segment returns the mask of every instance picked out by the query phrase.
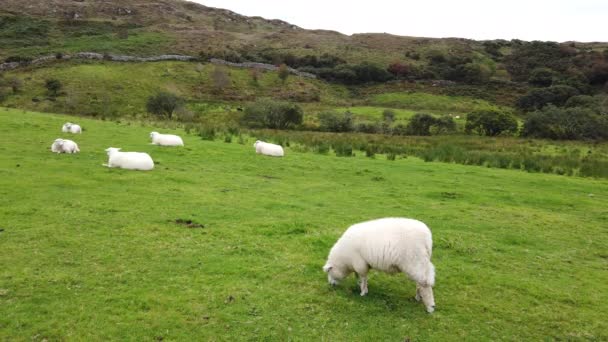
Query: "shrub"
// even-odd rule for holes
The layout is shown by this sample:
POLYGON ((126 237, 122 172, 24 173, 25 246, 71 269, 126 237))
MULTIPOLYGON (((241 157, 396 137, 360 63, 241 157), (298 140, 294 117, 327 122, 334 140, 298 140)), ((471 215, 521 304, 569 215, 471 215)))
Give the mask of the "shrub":
POLYGON ((550 86, 552 87, 531 90, 525 95, 521 97, 517 100, 517 107, 525 111, 530 111, 540 109, 549 104, 560 106, 564 105, 570 97, 580 94, 578 90, 572 87, 563 85, 550 86))
POLYGON ((278 69, 278 77, 284 84, 287 79, 289 75, 289 70, 286 64, 281 64, 278 69))
POLYGON ((428 114, 421 113, 417 113, 411 118, 408 124, 408 133, 412 135, 428 136, 431 135, 430 128, 436 124, 436 119, 432 116, 428 114))
POLYGON ((150 113, 160 117, 166 117, 170 119, 176 109, 182 105, 183 100, 176 95, 168 92, 160 91, 157 94, 149 97, 146 103, 146 110, 150 113))
POLYGON ((456 123, 452 117, 447 115, 444 115, 440 117, 435 119, 435 122, 431 130, 433 134, 442 134, 451 133, 455 131, 456 129, 456 123))
POLYGON ((216 136, 216 131, 214 127, 200 127, 199 130, 199 136, 200 136, 202 140, 207 140, 211 141, 215 140, 216 136))
POLYGON ((531 137, 555 139, 604 139, 608 138, 608 115, 599 113, 591 109, 582 107, 560 108, 551 105, 528 115, 523 127, 522 136, 531 137))
POLYGON ((396 115, 394 111, 389 109, 385 109, 382 114, 383 120, 385 122, 391 123, 395 121, 396 115))
POLYGON ((469 133, 473 132, 480 135, 495 136, 506 133, 515 133, 517 130, 517 121, 513 115, 502 111, 488 110, 484 110, 471 113, 467 115, 467 120, 465 126, 465 132, 469 133))
POLYGON ((45 87, 47 88, 48 92, 51 97, 57 97, 59 94, 63 86, 62 84, 59 80, 55 79, 47 79, 45 82, 45 87))
POLYGON ((241 120, 242 124, 251 128, 291 129, 301 124, 303 120, 303 111, 299 106, 293 103, 279 101, 275 101, 268 99, 257 100, 255 103, 246 106, 243 116, 241 120))
POLYGON ((212 85, 215 92, 217 93, 222 92, 225 88, 229 86, 231 82, 230 77, 225 67, 218 65, 217 64, 211 74, 212 85))
POLYGON ((551 69, 542 67, 540 68, 535 68, 531 73, 528 79, 528 83, 534 85, 543 87, 547 87, 552 85, 555 74, 551 69))
POLYGON ((329 112, 323 112, 319 114, 320 129, 323 131, 336 132, 348 132, 353 131, 354 126, 352 113, 348 112, 340 113, 333 112, 327 111, 329 112))
POLYGON ((380 130, 379 126, 375 123, 369 122, 360 122, 362 123, 358 123, 355 127, 356 132, 373 134, 374 133, 378 133, 380 130))
POLYGON ((332 145, 337 157, 352 157, 353 155, 353 148, 351 144, 341 143, 339 144, 332 145))

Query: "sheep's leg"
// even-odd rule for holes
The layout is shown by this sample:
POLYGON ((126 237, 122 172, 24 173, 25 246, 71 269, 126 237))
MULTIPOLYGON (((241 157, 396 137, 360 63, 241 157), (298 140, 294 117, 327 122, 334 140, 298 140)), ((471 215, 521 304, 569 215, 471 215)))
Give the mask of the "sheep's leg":
POLYGON ((415 300, 419 302, 421 301, 420 288, 420 287, 417 283, 416 285, 416 291, 415 300))

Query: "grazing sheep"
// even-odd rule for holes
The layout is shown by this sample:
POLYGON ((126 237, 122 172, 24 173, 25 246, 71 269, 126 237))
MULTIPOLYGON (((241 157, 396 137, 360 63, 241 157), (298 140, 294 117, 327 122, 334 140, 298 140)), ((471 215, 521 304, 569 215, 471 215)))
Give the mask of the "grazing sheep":
POLYGON ((433 292, 435 277, 435 269, 431 262, 432 246, 432 237, 431 232, 425 224, 416 220, 404 218, 384 218, 356 224, 349 227, 332 248, 327 261, 323 269, 328 275, 328 280, 331 285, 335 285, 354 271, 359 277, 360 281, 361 297, 368 293, 367 280, 367 274, 370 269, 375 269, 389 273, 403 272, 410 278, 416 282, 416 300, 424 302, 427 312, 432 313, 435 307, 433 292))
POLYGON ((184 144, 182 138, 176 135, 166 134, 161 134, 157 132, 152 132, 150 133, 150 137, 152 140, 152 144, 156 145, 165 146, 184 146, 184 144))
POLYGON ((284 152, 283 148, 279 145, 268 143, 258 140, 253 145, 256 150, 256 153, 265 155, 278 157, 282 157, 284 156, 284 152))
POLYGON ((72 133, 77 134, 75 133, 81 134, 82 132, 81 126, 77 124, 75 124, 68 122, 69 123, 65 123, 62 128, 62 132, 67 133, 72 133))
POLYGON ((113 167, 117 167, 125 169, 140 170, 152 170, 154 167, 154 163, 151 157, 147 153, 135 152, 120 152, 121 148, 115 148, 111 147, 105 150, 108 154, 109 158, 108 164, 103 164, 103 166, 113 167))
POLYGON ((74 141, 65 139, 61 139, 59 138, 54 141, 51 147, 51 151, 55 153, 70 153, 68 154, 76 153, 80 152, 78 146, 74 141))

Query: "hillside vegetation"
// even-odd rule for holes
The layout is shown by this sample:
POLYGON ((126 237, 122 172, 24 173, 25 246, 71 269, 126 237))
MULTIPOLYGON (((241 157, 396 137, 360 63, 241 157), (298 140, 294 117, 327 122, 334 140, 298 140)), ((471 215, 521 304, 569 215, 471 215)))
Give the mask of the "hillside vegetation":
POLYGON ((0 109, 0 133, 3 137, 0 156, 0 215, 0 340, 115 340, 272 339, 357 340, 505 340, 578 339, 605 340, 608 293, 606 214, 608 188, 605 181, 440 163, 426 163, 415 157, 394 160, 372 159, 360 154, 352 158, 302 152, 287 146, 285 159, 266 158, 255 154, 251 145, 255 138, 243 135, 243 143, 204 140, 181 131, 132 122, 115 123, 69 116, 0 109), (401 277, 372 272, 368 297, 360 297, 354 277, 331 289, 321 268, 332 245, 349 224, 383 216, 406 216, 421 219, 433 229, 434 246, 433 261, 437 269, 436 312, 430 316, 414 299, 415 285, 401 277), (137 172, 102 167, 107 158, 103 150, 109 146, 149 152, 157 163, 153 172, 137 172), (48 151, 65 121, 79 122, 85 129, 83 135, 69 136, 80 144, 80 155, 55 155, 48 151), (148 133, 153 130, 182 134, 187 146, 175 149, 149 146, 148 133))

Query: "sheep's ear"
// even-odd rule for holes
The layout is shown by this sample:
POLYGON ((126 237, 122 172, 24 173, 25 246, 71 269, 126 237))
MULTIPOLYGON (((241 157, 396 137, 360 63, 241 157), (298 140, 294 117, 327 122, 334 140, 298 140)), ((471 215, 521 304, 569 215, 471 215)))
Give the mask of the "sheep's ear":
POLYGON ((324 267, 323 265, 323 271, 327 273, 333 268, 333 266, 328 264, 327 263, 324 267))

